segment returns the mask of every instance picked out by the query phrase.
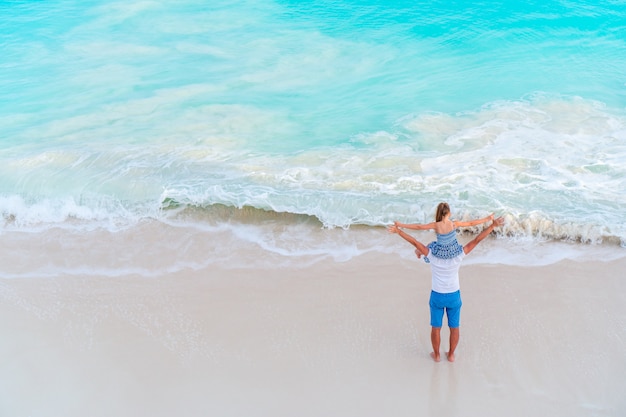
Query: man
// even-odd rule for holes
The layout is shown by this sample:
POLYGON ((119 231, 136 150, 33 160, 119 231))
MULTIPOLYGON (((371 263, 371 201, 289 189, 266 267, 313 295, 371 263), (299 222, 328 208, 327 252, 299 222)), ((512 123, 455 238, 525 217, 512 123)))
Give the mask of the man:
POLYGON ((441 361, 440 352, 441 331, 444 309, 446 314, 450 331, 450 347, 446 358, 452 363, 455 359, 455 351, 459 341, 460 311, 462 303, 461 298, 458 271, 464 256, 468 254, 498 226, 503 224, 505 220, 501 217, 496 219, 475 238, 463 246, 462 253, 451 259, 442 259, 433 255, 428 257, 430 249, 403 231, 396 224, 388 227, 389 232, 398 234, 416 248, 415 252, 419 259, 424 256, 431 266, 432 288, 430 299, 431 327, 431 341, 433 349, 431 355, 436 362, 441 361))

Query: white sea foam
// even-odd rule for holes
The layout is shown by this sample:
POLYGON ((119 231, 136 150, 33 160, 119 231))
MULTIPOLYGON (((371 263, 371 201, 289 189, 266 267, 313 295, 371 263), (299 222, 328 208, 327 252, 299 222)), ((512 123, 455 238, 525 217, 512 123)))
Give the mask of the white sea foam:
POLYGON ((4 176, 21 184, 22 193, 5 195, 0 202, 5 218, 18 227, 48 222, 57 223, 71 218, 112 222, 162 217, 162 209, 171 205, 205 207, 221 204, 238 208, 251 207, 281 213, 303 214, 316 217, 325 226, 347 228, 356 224, 376 226, 396 221, 430 222, 437 202, 449 201, 457 218, 482 216, 492 211, 507 218, 506 235, 600 243, 624 244, 626 232, 621 220, 626 194, 626 125, 623 114, 586 100, 537 94, 521 101, 493 103, 477 111, 454 115, 428 115, 428 123, 422 124, 424 116, 401 119, 395 132, 363 133, 353 139, 352 144, 339 147, 318 147, 294 153, 244 152, 229 143, 212 142, 181 146, 162 144, 150 146, 119 145, 110 149, 61 151, 49 150, 14 159, 5 167, 4 176), (570 128, 570 112, 580 119, 576 132, 570 128), (44 196, 36 196, 41 188, 49 190, 44 196), (54 193, 71 195, 56 198, 54 193))

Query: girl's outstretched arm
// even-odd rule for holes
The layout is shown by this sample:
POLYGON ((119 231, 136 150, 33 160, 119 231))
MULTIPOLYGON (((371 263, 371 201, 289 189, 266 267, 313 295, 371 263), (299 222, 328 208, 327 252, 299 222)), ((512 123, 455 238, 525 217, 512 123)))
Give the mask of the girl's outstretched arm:
POLYGON ((435 222, 433 222, 426 224, 405 224, 395 221, 394 225, 399 228, 403 228, 415 230, 427 230, 434 229, 435 227, 435 222))
POLYGON ((413 236, 409 235, 403 231, 395 224, 388 227, 388 232, 398 234, 405 240, 411 244, 416 248, 416 253, 418 257, 423 256, 427 256, 430 250, 423 244, 415 239, 413 236))
POLYGON ((493 221, 494 219, 494 215, 492 212, 490 215, 484 218, 474 220, 466 221, 454 221, 454 225, 457 227, 463 227, 474 226, 485 223, 489 221, 493 221))

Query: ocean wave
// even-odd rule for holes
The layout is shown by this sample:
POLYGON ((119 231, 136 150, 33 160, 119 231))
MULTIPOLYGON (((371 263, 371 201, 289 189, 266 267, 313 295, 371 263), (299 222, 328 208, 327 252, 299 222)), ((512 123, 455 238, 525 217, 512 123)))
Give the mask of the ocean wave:
MULTIPOLYGON (((15 196, 11 198, 0 197, 0 211, 4 220, 2 230, 38 231, 55 228, 82 230, 104 229, 112 232, 125 231, 146 221, 157 221, 181 227, 215 227, 222 224, 236 224, 249 227, 274 225, 307 227, 312 229, 329 230, 336 228, 348 231, 363 227, 377 229, 387 226, 397 220, 404 222, 421 223, 430 222, 432 214, 429 204, 412 206, 413 212, 408 216, 397 211, 392 213, 377 213, 373 216, 361 208, 362 218, 343 219, 340 225, 329 222, 329 218, 337 208, 327 206, 330 216, 310 205, 312 211, 275 210, 266 206, 256 207, 249 205, 236 206, 220 203, 178 201, 171 197, 165 197, 157 208, 148 204, 131 208, 126 207, 120 202, 102 202, 97 206, 82 205, 71 199, 55 201, 48 199, 30 204, 20 197, 15 196)), ((541 212, 516 213, 499 206, 494 215, 505 217, 505 223, 495 234, 514 240, 575 242, 594 245, 626 246, 626 229, 617 225, 608 225, 600 223, 579 223, 555 219, 541 212)), ((455 213, 455 219, 464 220, 485 216, 489 211, 465 209, 455 213)), ((459 229, 460 233, 474 235, 482 231, 482 225, 459 229)))
MULTIPOLYGON (((47 228, 27 229, 32 233, 23 233, 24 229, 1 230, 0 249, 5 255, 0 263, 0 278, 15 279, 32 277, 51 278, 58 276, 99 277, 118 277, 133 275, 149 278, 180 273, 189 270, 206 272, 209 280, 214 267, 247 270, 262 268, 303 268, 322 262, 346 262, 364 255, 389 254, 416 261, 412 246, 380 226, 353 225, 349 228, 324 228, 319 220, 311 216, 275 212, 247 207, 241 209, 219 205, 204 207, 180 207, 160 219, 145 219, 130 227, 111 229, 96 227, 85 228, 76 221, 47 228)), ((541 224, 542 235, 533 237, 525 234, 528 229, 538 226, 506 216, 506 223, 467 258, 469 263, 520 265, 544 265, 567 259, 582 259, 589 257, 600 260, 615 259, 626 256, 624 249, 607 241, 575 240, 569 230, 565 240, 555 241, 546 235, 564 232, 541 224)), ((425 244, 435 239, 433 231, 408 231, 425 244)), ((483 226, 460 231, 458 238, 461 243, 469 241, 483 226)))
POLYGON ((350 228, 356 225, 379 226, 396 221, 425 223, 432 220, 436 203, 447 200, 457 218, 481 217, 491 212, 507 216, 506 236, 599 243, 624 243, 626 232, 621 225, 626 198, 626 118, 623 111, 578 97, 535 93, 519 100, 491 102, 476 110, 456 114, 422 113, 403 117, 386 131, 360 132, 347 141, 333 146, 308 146, 296 152, 251 151, 244 143, 197 142, 175 145, 171 140, 111 146, 73 146, 62 150, 15 148, 0 155, 5 161, 0 189, 0 206, 5 228, 70 227, 102 227, 112 229, 130 227, 146 219, 167 220, 195 208, 219 219, 218 213, 230 210, 231 215, 265 221, 261 216, 284 216, 292 221, 299 216, 312 219, 325 228, 350 228))

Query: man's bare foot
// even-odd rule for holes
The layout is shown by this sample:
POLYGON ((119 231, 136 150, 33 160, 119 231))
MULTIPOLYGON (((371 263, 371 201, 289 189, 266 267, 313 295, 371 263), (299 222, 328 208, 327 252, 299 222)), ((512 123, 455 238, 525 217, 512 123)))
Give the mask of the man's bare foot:
POLYGON ((447 358, 449 362, 453 362, 455 361, 455 357, 454 353, 447 352, 447 354, 446 352, 447 358))
POLYGON ((441 358, 440 359, 440 354, 438 353, 431 352, 430 355, 433 359, 436 362, 440 362, 441 358))

